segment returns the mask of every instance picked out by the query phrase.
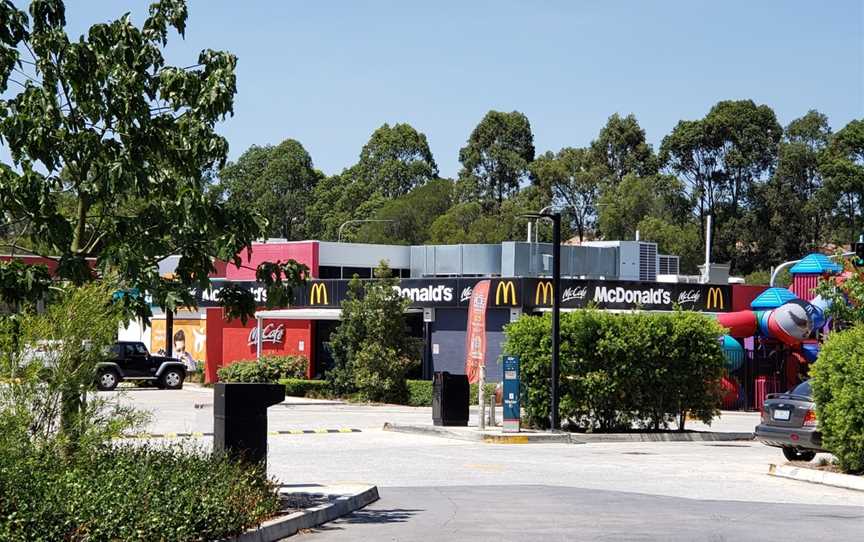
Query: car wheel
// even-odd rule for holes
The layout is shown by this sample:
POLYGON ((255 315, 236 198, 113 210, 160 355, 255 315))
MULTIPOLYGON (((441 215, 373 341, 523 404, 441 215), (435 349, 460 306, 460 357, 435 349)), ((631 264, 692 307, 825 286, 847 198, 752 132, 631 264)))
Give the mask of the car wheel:
POLYGON ((797 450, 793 448, 784 447, 782 450, 785 458, 789 461, 800 461, 809 462, 815 457, 816 453, 812 451, 805 451, 797 450))
POLYGON ((182 389, 184 378, 184 376, 182 372, 176 369, 167 369, 160 379, 160 387, 167 389, 182 389))
POLYGON ((112 369, 101 370, 97 375, 97 389, 103 391, 110 391, 115 389, 119 383, 119 377, 116 371, 112 369))

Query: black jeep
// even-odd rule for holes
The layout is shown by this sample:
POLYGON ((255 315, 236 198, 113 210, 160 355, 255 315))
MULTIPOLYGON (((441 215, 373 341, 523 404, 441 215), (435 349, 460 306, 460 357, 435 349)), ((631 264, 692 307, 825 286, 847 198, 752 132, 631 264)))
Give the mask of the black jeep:
POLYGON ((98 364, 96 384, 99 390, 107 391, 112 390, 122 381, 143 381, 154 384, 163 389, 181 389, 186 375, 186 370, 184 364, 175 358, 151 355, 144 344, 140 342, 118 341, 110 348, 111 360, 98 364))

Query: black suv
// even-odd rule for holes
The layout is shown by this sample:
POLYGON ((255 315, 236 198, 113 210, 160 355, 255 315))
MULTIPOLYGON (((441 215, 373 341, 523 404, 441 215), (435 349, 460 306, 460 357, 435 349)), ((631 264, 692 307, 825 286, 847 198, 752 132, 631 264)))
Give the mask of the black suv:
POLYGON ((96 384, 99 390, 107 391, 112 390, 121 382, 125 380, 134 381, 143 381, 152 383, 163 389, 181 389, 186 375, 186 370, 184 364, 175 358, 151 355, 144 344, 140 342, 118 341, 110 349, 111 361, 98 364, 96 384))

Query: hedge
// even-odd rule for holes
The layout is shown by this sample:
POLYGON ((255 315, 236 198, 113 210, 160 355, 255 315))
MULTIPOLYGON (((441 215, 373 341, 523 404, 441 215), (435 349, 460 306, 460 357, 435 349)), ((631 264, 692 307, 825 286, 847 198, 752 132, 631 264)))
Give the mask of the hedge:
MULTIPOLYGON (((560 416, 575 429, 589 431, 613 431, 630 430, 634 427, 655 430, 667 429, 675 421, 679 430, 683 430, 687 414, 707 424, 720 412, 720 382, 726 368, 719 339, 724 331, 714 320, 694 312, 615 314, 593 310, 582 310, 561 314, 560 385, 560 416)), ((522 403, 528 424, 548 428, 550 397, 551 337, 551 315, 526 316, 507 326, 504 352, 521 357, 522 403)))
POLYGON ((304 378, 308 367, 308 359, 302 356, 279 356, 271 355, 262 357, 257 361, 240 361, 234 362, 217 370, 218 380, 224 382, 259 383, 274 383, 283 378, 304 378))
POLYGON ((192 541, 222 539, 242 532, 275 515, 280 508, 276 487, 267 478, 263 468, 249 466, 226 457, 178 446, 157 448, 145 445, 113 445, 90 450, 67 459, 50 447, 39 448, 28 444, 23 446, 4 445, 0 451, 0 540, 15 542, 70 540, 105 541, 121 540, 142 542, 155 540, 192 541))
POLYGON ((279 379, 279 384, 284 385, 286 390, 286 396, 301 397, 326 397, 330 396, 330 389, 328 381, 318 380, 311 380, 291 378, 279 379))
MULTIPOLYGON (((433 391, 432 381, 428 380, 408 380, 407 383, 409 395, 407 405, 412 406, 432 406, 433 391)), ((469 400, 471 405, 478 405, 478 384, 475 383, 470 385, 469 400)), ((487 396, 494 394, 496 384, 489 382, 486 386, 487 396)))
POLYGON ((836 456, 841 469, 848 472, 864 472, 864 325, 858 325, 847 330, 830 333, 820 352, 818 360, 811 368, 811 382, 819 427, 823 437, 823 446, 836 456))

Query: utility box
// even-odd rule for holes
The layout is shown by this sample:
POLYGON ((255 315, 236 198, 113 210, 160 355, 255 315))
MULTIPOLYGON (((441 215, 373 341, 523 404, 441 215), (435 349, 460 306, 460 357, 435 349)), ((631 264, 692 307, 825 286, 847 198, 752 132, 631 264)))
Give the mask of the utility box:
POLYGON ((217 383, 214 387, 214 451, 227 453, 253 463, 266 463, 267 451, 267 408, 284 400, 285 396, 284 385, 260 383, 217 383))
POLYGON ((434 372, 433 377, 433 397, 432 404, 433 426, 467 426, 469 417, 469 398, 470 390, 467 375, 458 375, 447 372, 434 372))

